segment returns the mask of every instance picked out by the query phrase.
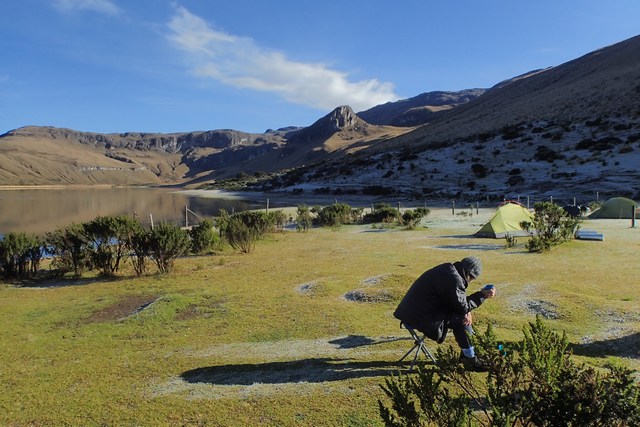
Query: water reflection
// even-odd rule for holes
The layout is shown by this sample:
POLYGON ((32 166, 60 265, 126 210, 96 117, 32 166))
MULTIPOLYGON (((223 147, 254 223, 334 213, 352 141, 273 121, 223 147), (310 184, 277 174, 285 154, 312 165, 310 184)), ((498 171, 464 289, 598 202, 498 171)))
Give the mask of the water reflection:
POLYGON ((253 201, 216 197, 200 197, 175 190, 143 188, 65 188, 63 189, 25 189, 0 191, 0 234, 23 231, 29 233, 43 234, 60 226, 64 226, 74 222, 79 223, 88 221, 98 216, 126 214, 131 215, 136 214, 145 225, 149 225, 152 217, 154 223, 168 222, 185 225, 186 206, 190 211, 187 216, 189 224, 197 223, 199 219, 218 215, 221 208, 231 212, 264 207, 266 201, 253 201))

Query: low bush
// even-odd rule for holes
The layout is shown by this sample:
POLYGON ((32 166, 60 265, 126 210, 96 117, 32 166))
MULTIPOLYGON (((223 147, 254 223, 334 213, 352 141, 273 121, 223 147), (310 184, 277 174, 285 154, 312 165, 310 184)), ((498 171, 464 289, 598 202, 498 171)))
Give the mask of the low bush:
POLYGON ((188 252, 190 245, 189 237, 187 232, 176 225, 163 223, 155 226, 148 233, 149 256, 156 264, 160 273, 168 273, 172 270, 175 260, 188 252))
POLYGON ((208 219, 202 219, 198 225, 192 228, 189 232, 191 243, 191 247, 190 249, 192 253, 199 254, 208 253, 212 251, 220 241, 219 235, 214 228, 213 221, 208 219))
POLYGON ((524 221, 520 224, 523 229, 533 234, 529 241, 525 245, 530 252, 544 252, 549 251, 552 247, 572 239, 579 226, 579 219, 570 217, 563 208, 551 202, 537 202, 534 206, 534 215, 533 222, 528 222, 524 221))
POLYGON ((0 269, 3 273, 4 277, 12 279, 25 277, 28 275, 34 276, 37 272, 44 252, 44 242, 38 237, 34 235, 29 235, 23 232, 12 232, 5 235, 0 242, 0 269))
POLYGON ((438 349, 436 364, 418 370, 417 375, 403 375, 387 378, 382 386, 386 400, 378 400, 379 412, 385 426, 474 426, 632 426, 640 424, 640 388, 634 378, 634 372, 625 368, 609 366, 606 371, 575 363, 567 349, 568 343, 566 336, 554 332, 544 325, 539 317, 524 330, 524 341, 506 347, 498 341, 491 327, 483 334, 474 335, 474 343, 488 365, 489 371, 483 382, 462 367, 458 360, 459 351, 452 348, 438 349))

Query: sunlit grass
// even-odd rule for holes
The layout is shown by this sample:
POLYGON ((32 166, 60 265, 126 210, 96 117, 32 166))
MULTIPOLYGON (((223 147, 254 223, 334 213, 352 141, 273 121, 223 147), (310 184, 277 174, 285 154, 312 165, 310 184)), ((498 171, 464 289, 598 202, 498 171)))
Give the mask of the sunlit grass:
POLYGON ((554 330, 565 331, 581 360, 601 367, 607 360, 639 370, 638 337, 640 330, 638 267, 640 232, 623 221, 601 220, 588 225, 606 234, 605 242, 572 241, 546 254, 527 254, 521 240, 514 248, 504 249, 504 241, 469 237, 482 224, 482 218, 441 217, 427 221, 428 228, 374 230, 369 226, 345 226, 338 230, 313 229, 306 233, 286 232, 267 237, 249 256, 226 251, 220 255, 179 258, 172 274, 89 281, 42 289, 0 285, 0 338, 1 342, 0 425, 195 425, 207 423, 217 425, 379 425, 376 400, 382 396, 378 385, 410 345, 392 314, 398 299, 424 270, 436 264, 474 255, 483 260, 483 274, 471 291, 494 282, 499 294, 473 314, 478 328, 494 323, 498 337, 508 342, 521 340, 522 329, 540 311, 549 317, 546 321, 554 330), (140 312, 109 318, 108 313, 127 300, 154 301, 140 312), (200 368, 217 373, 205 381, 189 382, 182 377, 200 368), (356 289, 370 297, 369 302, 352 301, 344 296, 356 289), (252 383, 269 374, 270 381, 252 383), (281 368, 282 382, 273 378, 281 368), (635 358, 628 346, 636 344, 635 358))

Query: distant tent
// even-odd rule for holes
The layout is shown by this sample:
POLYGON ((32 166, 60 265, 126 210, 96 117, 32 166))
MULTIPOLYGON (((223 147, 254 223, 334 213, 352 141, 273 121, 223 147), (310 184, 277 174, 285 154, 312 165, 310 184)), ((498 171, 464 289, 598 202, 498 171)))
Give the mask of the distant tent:
POLYGON ((615 197, 606 201, 602 207, 590 214, 588 218, 593 219, 602 218, 625 219, 631 219, 633 210, 637 209, 640 204, 630 199, 622 197, 615 197))
POLYGON ((507 234, 513 236, 526 236, 530 235, 519 224, 524 221, 533 222, 533 214, 522 205, 516 202, 509 201, 500 205, 489 221, 479 230, 474 235, 478 237, 504 238, 507 234))

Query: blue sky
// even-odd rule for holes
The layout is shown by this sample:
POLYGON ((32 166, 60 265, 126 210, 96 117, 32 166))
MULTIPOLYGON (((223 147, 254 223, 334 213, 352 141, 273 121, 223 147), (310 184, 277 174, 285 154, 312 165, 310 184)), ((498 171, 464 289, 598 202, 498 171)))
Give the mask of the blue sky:
POLYGON ((232 0, 0 0, 2 16, 0 31, 0 133, 26 125, 51 126, 94 132, 180 132, 229 128, 253 133, 291 125, 307 126, 340 105, 349 105, 356 111, 430 91, 490 87, 500 81, 535 69, 562 64, 589 52, 640 34, 640 0, 540 0, 534 3, 512 0, 395 0, 321 0, 232 0))

